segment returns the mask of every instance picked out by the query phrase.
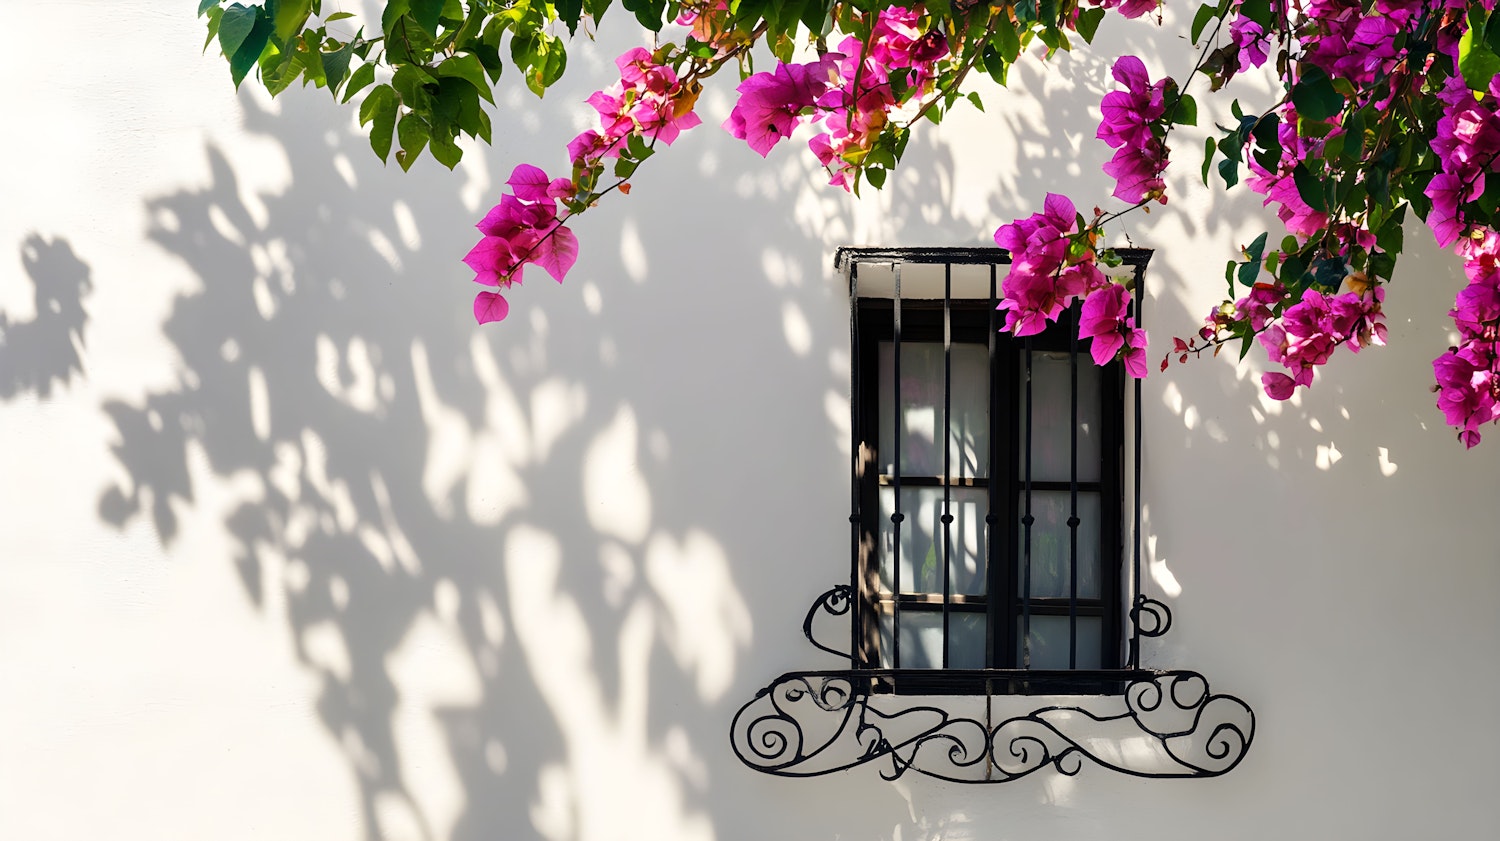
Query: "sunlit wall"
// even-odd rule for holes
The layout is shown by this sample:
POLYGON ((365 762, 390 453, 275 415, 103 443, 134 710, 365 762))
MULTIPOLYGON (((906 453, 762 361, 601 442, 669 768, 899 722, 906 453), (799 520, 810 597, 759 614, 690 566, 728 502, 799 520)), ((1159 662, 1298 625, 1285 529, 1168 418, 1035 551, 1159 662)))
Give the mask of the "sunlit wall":
MULTIPOLYGON (((351 113, 316 90, 237 94, 188 6, 130 2, 8 4, 9 126, 0 145, 0 821, 3 839, 882 839, 1490 837, 1499 818, 1500 530, 1495 512, 1500 441, 1465 454, 1433 406, 1429 361, 1450 343, 1443 316, 1462 277, 1420 228, 1387 302, 1391 346, 1330 364, 1313 391, 1280 405, 1260 395, 1258 360, 1201 359, 1148 379, 1144 404, 1146 590, 1173 608, 1172 634, 1145 650, 1148 666, 1196 668, 1256 708, 1257 740, 1239 769, 1214 780, 1137 780, 1088 765, 1074 778, 1045 771, 1004 786, 965 787, 862 769, 799 782, 752 773, 728 749, 732 714, 780 672, 839 665, 800 637, 806 606, 848 574, 848 299, 832 258, 838 246, 984 245, 998 224, 1035 210, 1048 190, 1089 205, 1111 201, 1094 132, 1110 61, 1103 52, 1017 66, 1017 90, 919 135, 887 190, 858 201, 828 186, 800 141, 761 159, 718 128, 731 103, 732 80, 718 78, 700 102, 705 123, 642 168, 630 197, 612 197, 576 223, 583 256, 564 285, 532 272, 503 324, 473 326, 464 253, 516 162, 564 169, 566 144, 592 114, 581 99, 613 80, 613 57, 639 36, 621 15, 597 49, 576 44, 566 84, 540 101, 512 90, 495 112, 496 145, 472 148, 453 173, 424 158, 408 175, 373 158, 351 113)), ((1115 240, 1156 249, 1148 275, 1153 364, 1220 297, 1224 261, 1268 224, 1255 196, 1211 197, 1197 180, 1201 134, 1183 132, 1169 206, 1128 219, 1115 240)), ((1162 32, 1143 22, 1106 24, 1101 40, 1144 54, 1153 76, 1187 70, 1182 13, 1171 7, 1162 32)))

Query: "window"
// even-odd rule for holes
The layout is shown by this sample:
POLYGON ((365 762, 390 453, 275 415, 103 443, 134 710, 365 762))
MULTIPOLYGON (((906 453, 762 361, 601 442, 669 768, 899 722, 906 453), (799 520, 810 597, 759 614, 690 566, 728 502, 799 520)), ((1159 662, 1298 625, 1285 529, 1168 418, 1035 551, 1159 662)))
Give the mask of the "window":
MULTIPOLYGON (((1005 316, 994 309, 1006 269, 1004 252, 994 249, 898 251, 846 250, 851 287, 853 457, 852 529, 854 665, 860 669, 889 671, 896 691, 1028 691, 1026 677, 1067 678, 1084 691, 1109 691, 1086 682, 1134 661, 1124 630, 1123 484, 1125 379, 1118 365, 1096 367, 1072 326, 1078 307, 1042 334, 1019 340, 1000 332, 1005 316)), ((1131 255, 1143 267, 1148 252, 1131 255)))

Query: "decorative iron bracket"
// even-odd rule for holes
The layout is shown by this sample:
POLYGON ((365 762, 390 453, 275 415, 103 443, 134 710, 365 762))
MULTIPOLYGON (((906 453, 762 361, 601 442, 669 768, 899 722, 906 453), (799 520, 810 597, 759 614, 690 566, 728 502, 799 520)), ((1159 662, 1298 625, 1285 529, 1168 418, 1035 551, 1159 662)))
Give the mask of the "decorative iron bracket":
MULTIPOLYGON (((737 712, 731 726, 731 746, 741 761, 755 770, 786 777, 818 776, 868 764, 881 765, 881 776, 892 781, 910 771, 957 783, 995 783, 1013 781, 1049 766, 1066 776, 1079 773, 1086 761, 1131 776, 1165 778, 1212 777, 1229 772, 1245 757, 1255 734, 1255 716, 1249 705, 1235 696, 1214 693, 1199 672, 1129 669, 1082 673, 991 669, 962 674, 984 686, 1026 684, 1029 690, 1045 692, 1049 683, 1069 687, 1082 679, 1118 684, 1124 692, 1024 710, 1030 696, 1005 694, 951 695, 938 699, 899 694, 902 679, 924 674, 893 669, 793 672, 781 676, 737 712)), ((818 597, 804 620, 804 633, 816 648, 843 656, 847 654, 815 640, 814 623, 820 613, 841 617, 849 612, 849 587, 841 584, 818 597)), ((1171 626, 1170 610, 1160 601, 1138 597, 1129 614, 1141 636, 1158 637, 1171 626)))

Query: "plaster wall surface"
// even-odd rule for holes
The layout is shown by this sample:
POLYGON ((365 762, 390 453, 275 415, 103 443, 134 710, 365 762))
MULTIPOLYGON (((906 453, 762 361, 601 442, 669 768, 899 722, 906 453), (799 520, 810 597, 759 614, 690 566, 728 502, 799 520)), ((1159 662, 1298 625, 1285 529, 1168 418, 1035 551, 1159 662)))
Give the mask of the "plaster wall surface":
MULTIPOLYGON (((1432 404, 1429 361, 1449 343, 1444 313, 1463 277, 1419 228, 1387 301, 1391 346, 1332 362, 1314 389, 1280 405, 1260 395, 1257 360, 1204 359, 1147 379, 1144 404, 1146 590, 1173 608, 1172 634, 1146 649, 1147 666, 1195 668, 1257 710, 1253 749, 1233 773, 1210 780, 1136 780, 1088 765, 1074 778, 1044 771, 1007 786, 961 787, 911 776, 889 784, 869 768, 803 781, 750 772, 727 746, 733 712, 782 671, 838 665, 800 638, 804 609, 848 572, 848 301, 831 259, 837 246, 984 245, 997 225, 1035 210, 1048 190, 1105 205, 1104 148, 1092 139, 1113 51, 1141 51, 1154 77, 1186 70, 1183 12, 1169 7, 1164 28, 1107 22, 1101 50, 1016 67, 1016 86, 918 136, 887 190, 856 200, 828 187, 800 141, 780 146, 765 163, 718 128, 733 100, 728 79, 703 94, 703 125, 644 167, 629 198, 614 197, 576 223, 583 254, 565 285, 529 273, 504 324, 474 327, 463 255, 516 162, 562 170, 565 142, 587 124, 586 94, 612 81, 612 58, 640 35, 616 19, 598 48, 575 47, 567 82, 542 101, 511 91, 495 111, 496 145, 471 148, 453 173, 424 158, 406 175, 372 157, 351 113, 315 90, 236 94, 189 9, 128 1, 7 4, 13 43, 5 52, 13 119, 0 148, 0 684, 0 839, 739 839, 1330 838, 1491 837, 1498 823, 1500 533, 1495 510, 1500 443, 1464 453, 1432 404)), ((1252 194, 1212 195, 1196 182, 1198 135, 1184 131, 1168 206, 1124 226, 1134 245, 1157 249, 1148 276, 1153 361, 1218 298, 1231 249, 1273 223, 1252 194)))

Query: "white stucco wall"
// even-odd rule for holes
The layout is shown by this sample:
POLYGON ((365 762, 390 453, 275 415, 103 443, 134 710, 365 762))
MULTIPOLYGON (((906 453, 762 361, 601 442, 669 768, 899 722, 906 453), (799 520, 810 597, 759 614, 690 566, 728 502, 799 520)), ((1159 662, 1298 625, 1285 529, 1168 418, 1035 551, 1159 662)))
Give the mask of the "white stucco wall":
MULTIPOLYGON (((716 127, 730 105, 728 81, 703 96, 706 124, 643 169, 630 198, 612 199, 577 223, 584 255, 564 286, 533 274, 503 325, 472 326, 464 254, 511 166, 525 160, 556 171, 625 40, 574 55, 568 88, 502 103, 494 148, 473 148, 455 173, 424 159, 409 175, 375 161, 348 113, 316 91, 236 95, 188 9, 139 1, 8 4, 10 126, 0 145, 0 839, 524 839, 1333 838, 1490 837, 1498 820, 1500 667, 1499 441, 1465 454, 1432 406, 1428 361, 1448 343, 1443 312, 1462 278, 1420 230, 1388 302, 1392 347, 1331 364, 1315 390, 1281 406, 1259 396, 1257 364, 1203 359, 1147 381, 1145 448, 1149 592, 1171 604, 1177 624, 1147 664, 1197 669, 1256 708, 1259 727, 1251 753, 1231 775, 1204 781, 1141 781, 1089 767, 1072 779, 1045 772, 1003 787, 960 787, 918 778, 885 783, 870 769, 799 782, 750 772, 727 749, 733 711, 784 670, 837 665, 801 640, 801 614, 816 595, 847 575, 847 299, 831 264, 838 245, 973 245, 1056 189, 1086 203, 1107 197, 1092 129, 1107 68, 1102 58, 1064 60, 1074 82, 1019 66, 1019 90, 918 137, 891 188, 861 204, 822 186, 799 142, 762 161, 716 127)), ((1253 196, 1213 200, 1196 183, 1196 142, 1183 141, 1171 207, 1128 225, 1135 244, 1159 249, 1149 271, 1154 359, 1214 301, 1230 246, 1266 227, 1253 196)), ((1166 33, 1121 24, 1106 35, 1145 52, 1153 74, 1183 71, 1173 14, 1166 33)))

